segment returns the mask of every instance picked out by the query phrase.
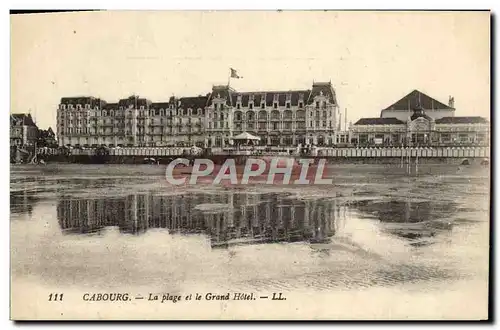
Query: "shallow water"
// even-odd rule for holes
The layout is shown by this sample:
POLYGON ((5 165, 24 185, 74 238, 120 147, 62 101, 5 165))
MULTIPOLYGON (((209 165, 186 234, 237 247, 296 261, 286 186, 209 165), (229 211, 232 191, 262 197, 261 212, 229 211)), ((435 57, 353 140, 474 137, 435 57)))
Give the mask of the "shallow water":
POLYGON ((330 166, 329 171, 333 178, 332 186, 306 186, 260 185, 231 187, 204 185, 175 187, 168 184, 162 176, 162 170, 150 166, 94 165, 79 167, 72 165, 46 165, 49 167, 11 166, 11 271, 14 289, 16 284, 38 288, 56 287, 80 292, 131 288, 153 292, 185 292, 193 289, 215 291, 287 292, 356 293, 369 289, 401 296, 402 292, 432 297, 440 291, 477 289, 477 284, 485 294, 488 283, 489 216, 489 172, 486 168, 437 165, 421 166, 418 175, 407 176, 402 168, 377 165, 346 165, 330 166))

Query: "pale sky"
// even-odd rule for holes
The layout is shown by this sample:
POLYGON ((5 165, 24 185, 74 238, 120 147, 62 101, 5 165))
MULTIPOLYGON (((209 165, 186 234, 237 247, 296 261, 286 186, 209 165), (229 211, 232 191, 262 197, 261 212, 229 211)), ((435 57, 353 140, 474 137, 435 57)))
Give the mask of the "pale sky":
POLYGON ((32 112, 41 128, 55 127, 57 106, 61 97, 88 95, 100 97, 111 103, 136 93, 155 102, 168 101, 169 96, 194 96, 209 93, 213 84, 226 84, 230 67, 236 68, 243 79, 231 81, 231 86, 239 91, 309 89, 314 81, 333 81, 340 107, 348 109, 348 120, 354 122, 362 117, 378 117, 382 110, 416 88, 447 105, 449 94, 455 97, 456 116, 475 115, 490 118, 490 12, 351 12, 295 11, 275 12, 267 11, 191 12, 161 11, 111 11, 104 12, 40 14, 11 16, 11 112, 32 112))

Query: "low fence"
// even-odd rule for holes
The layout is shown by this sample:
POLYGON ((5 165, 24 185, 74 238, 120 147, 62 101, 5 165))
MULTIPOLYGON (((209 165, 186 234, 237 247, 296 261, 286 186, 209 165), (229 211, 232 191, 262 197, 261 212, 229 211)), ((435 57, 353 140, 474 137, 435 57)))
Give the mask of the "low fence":
POLYGON ((317 150, 317 156, 328 157, 362 158, 409 157, 436 158, 486 158, 490 156, 490 152, 489 147, 437 147, 433 148, 429 147, 419 148, 387 148, 383 147, 381 148, 323 148, 317 150))
MULTIPOLYGON (((490 155, 490 147, 435 147, 413 148, 382 147, 378 148, 347 148, 317 148, 311 150, 310 156, 341 158, 383 158, 408 157, 437 158, 488 158, 490 155)), ((123 156, 164 157, 175 157, 184 155, 186 151, 189 152, 190 148, 174 147, 126 147, 124 148, 117 148, 107 149, 107 154, 111 156, 123 156)), ((264 152, 261 150, 240 150, 223 148, 212 148, 211 153, 215 155, 221 154, 230 155, 253 155, 257 154, 276 155, 288 155, 290 152, 296 155, 296 148, 280 148, 280 150, 274 150, 270 148, 264 152)), ((92 156, 97 154, 97 149, 46 149, 44 150, 38 150, 38 154, 57 155, 92 156)))

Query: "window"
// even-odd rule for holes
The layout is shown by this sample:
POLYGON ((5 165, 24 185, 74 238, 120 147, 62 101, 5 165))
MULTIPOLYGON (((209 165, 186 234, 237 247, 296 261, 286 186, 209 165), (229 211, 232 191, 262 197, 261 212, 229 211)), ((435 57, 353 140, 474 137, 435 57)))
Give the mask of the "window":
POLYGON ((320 103, 318 100, 316 103, 316 109, 319 109, 320 107, 320 103))
POLYGON ((263 101, 261 104, 261 109, 265 109, 265 104, 263 101))
POLYGON ((291 108, 291 106, 290 102, 287 102, 286 104, 286 108, 289 109, 291 108))
POLYGON ((327 125, 327 121, 323 121, 323 127, 325 127, 326 129, 327 125))
POLYGON ((301 102, 303 101, 299 102, 298 106, 299 108, 303 108, 303 102, 301 102))
POLYGON ((468 134, 459 134, 459 138, 460 142, 467 142, 469 141, 468 136, 468 134))
POLYGON ((249 109, 253 109, 253 103, 250 103, 249 105, 249 109))
POLYGON ((110 110, 110 116, 114 116, 114 111, 112 110, 110 110))
POLYGON ((277 109, 278 108, 278 104, 276 101, 273 106, 274 106, 274 109, 277 109))
POLYGON ((237 109, 240 109, 241 108, 241 104, 239 102, 237 105, 237 109))
POLYGON ((278 126, 279 123, 275 122, 273 124, 273 130, 278 130, 279 129, 278 126))

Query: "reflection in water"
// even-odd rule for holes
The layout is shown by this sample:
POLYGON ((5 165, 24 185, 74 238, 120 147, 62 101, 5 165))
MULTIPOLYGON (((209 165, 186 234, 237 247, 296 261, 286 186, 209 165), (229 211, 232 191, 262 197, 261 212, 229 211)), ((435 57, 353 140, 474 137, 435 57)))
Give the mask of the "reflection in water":
POLYGON ((10 190, 10 212, 13 214, 27 214, 31 216, 34 206, 38 202, 38 198, 36 198, 36 192, 33 192, 30 188, 32 187, 28 184, 21 183, 23 182, 19 183, 14 191, 10 190))
POLYGON ((326 243, 336 233, 335 220, 341 212, 336 202, 319 200, 303 201, 291 198, 284 194, 255 194, 227 192, 216 194, 189 194, 173 196, 162 196, 147 194, 137 194, 124 197, 89 199, 73 199, 64 197, 59 200, 57 207, 58 222, 65 233, 87 234, 98 233, 105 227, 114 226, 119 228, 120 232, 130 234, 142 234, 150 228, 166 228, 170 233, 193 234, 206 234, 210 236, 212 247, 226 247, 236 244, 253 244, 273 242, 285 242, 308 241, 312 243, 326 243))
POLYGON ((363 213, 374 217, 380 220, 384 229, 398 236, 410 239, 435 236, 439 232, 445 230, 451 230, 452 226, 450 219, 451 215, 457 212, 457 206, 453 203, 441 203, 429 201, 411 201, 407 198, 405 201, 398 200, 382 201, 364 200, 353 203, 350 205, 363 213))

